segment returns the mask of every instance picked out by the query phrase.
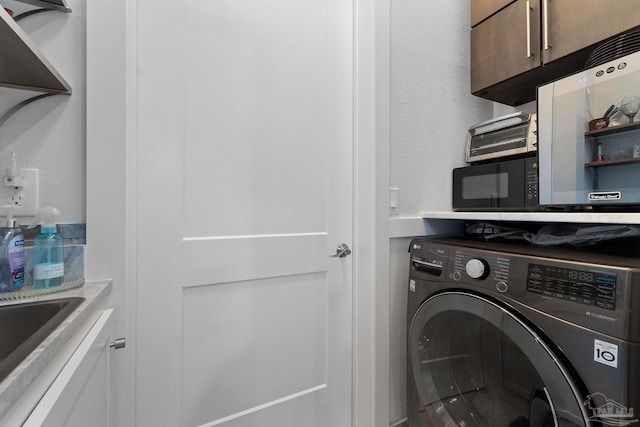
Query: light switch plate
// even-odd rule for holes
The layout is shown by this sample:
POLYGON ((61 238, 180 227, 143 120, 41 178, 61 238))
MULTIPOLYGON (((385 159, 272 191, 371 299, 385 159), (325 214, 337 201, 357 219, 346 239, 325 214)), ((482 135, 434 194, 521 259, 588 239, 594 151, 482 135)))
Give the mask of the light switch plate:
POLYGON ((399 210, 399 189, 397 188, 390 188, 389 195, 389 204, 390 214, 398 214, 399 210))
POLYGON ((35 216, 37 210, 39 206, 39 169, 21 169, 20 174, 24 179, 24 185, 20 190, 13 187, 4 186, 4 182, 0 182, 0 216, 6 217, 7 213, 7 207, 12 205, 12 212, 14 217, 23 216, 35 216))

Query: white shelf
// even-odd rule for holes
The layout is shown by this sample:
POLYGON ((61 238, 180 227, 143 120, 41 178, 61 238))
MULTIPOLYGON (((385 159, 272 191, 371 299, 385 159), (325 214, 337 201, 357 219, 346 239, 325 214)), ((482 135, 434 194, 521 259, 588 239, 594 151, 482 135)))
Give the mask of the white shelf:
POLYGON ((596 213, 590 212, 462 212, 441 211, 437 212, 423 212, 422 217, 427 220, 432 219, 493 221, 543 222, 548 223, 566 222, 567 223, 598 223, 621 224, 640 224, 640 212, 623 212, 619 213, 605 212, 607 213, 600 212, 596 213))

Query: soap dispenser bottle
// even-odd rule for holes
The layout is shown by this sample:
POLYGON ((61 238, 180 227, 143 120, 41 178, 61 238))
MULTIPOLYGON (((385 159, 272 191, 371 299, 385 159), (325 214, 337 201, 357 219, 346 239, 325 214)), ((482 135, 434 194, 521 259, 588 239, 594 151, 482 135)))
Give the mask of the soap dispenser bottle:
POLYGON ((0 242, 0 292, 14 291, 20 288, 24 282, 24 235, 22 230, 13 219, 10 207, 8 210, 8 218, 6 226, 0 228, 1 241, 0 242))
POLYGON ((33 285, 35 289, 42 289, 57 286, 63 283, 64 279, 64 249, 62 237, 58 234, 55 219, 61 212, 54 207, 48 206, 38 210, 36 219, 41 225, 41 233, 34 238, 33 249, 33 285))

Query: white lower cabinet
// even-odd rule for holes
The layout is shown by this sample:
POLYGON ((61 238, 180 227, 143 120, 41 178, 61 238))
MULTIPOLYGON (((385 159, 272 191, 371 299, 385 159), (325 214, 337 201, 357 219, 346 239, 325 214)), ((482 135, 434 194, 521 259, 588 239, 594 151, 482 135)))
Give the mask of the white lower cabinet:
POLYGON ((94 427, 111 426, 113 418, 111 388, 111 352, 109 346, 113 333, 113 309, 107 309, 100 316, 49 388, 24 423, 23 426, 33 427, 38 426, 63 427, 83 427, 90 426, 94 427))

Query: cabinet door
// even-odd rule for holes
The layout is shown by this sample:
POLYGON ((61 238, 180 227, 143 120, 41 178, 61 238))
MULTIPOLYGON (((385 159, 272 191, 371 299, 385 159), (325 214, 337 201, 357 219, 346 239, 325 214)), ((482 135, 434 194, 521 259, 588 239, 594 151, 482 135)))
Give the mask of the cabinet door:
POLYGON ((540 44, 540 13, 539 0, 518 0, 471 30, 471 92, 475 94, 490 86, 540 66, 541 62, 539 50, 540 44))
POLYGON ((47 426, 56 427, 62 426, 69 427, 105 427, 111 425, 113 417, 110 413, 111 402, 110 389, 110 354, 108 346, 112 335, 113 324, 112 317, 113 309, 107 309, 98 319, 51 386, 23 425, 23 427, 47 426))
POLYGON ((572 53, 591 46, 618 34, 640 25, 640 3, 636 0, 618 0, 614 2, 574 0, 543 0, 543 63, 548 63, 572 53))
POLYGON ((472 27, 493 14, 502 8, 516 0, 471 0, 471 27, 472 27))

